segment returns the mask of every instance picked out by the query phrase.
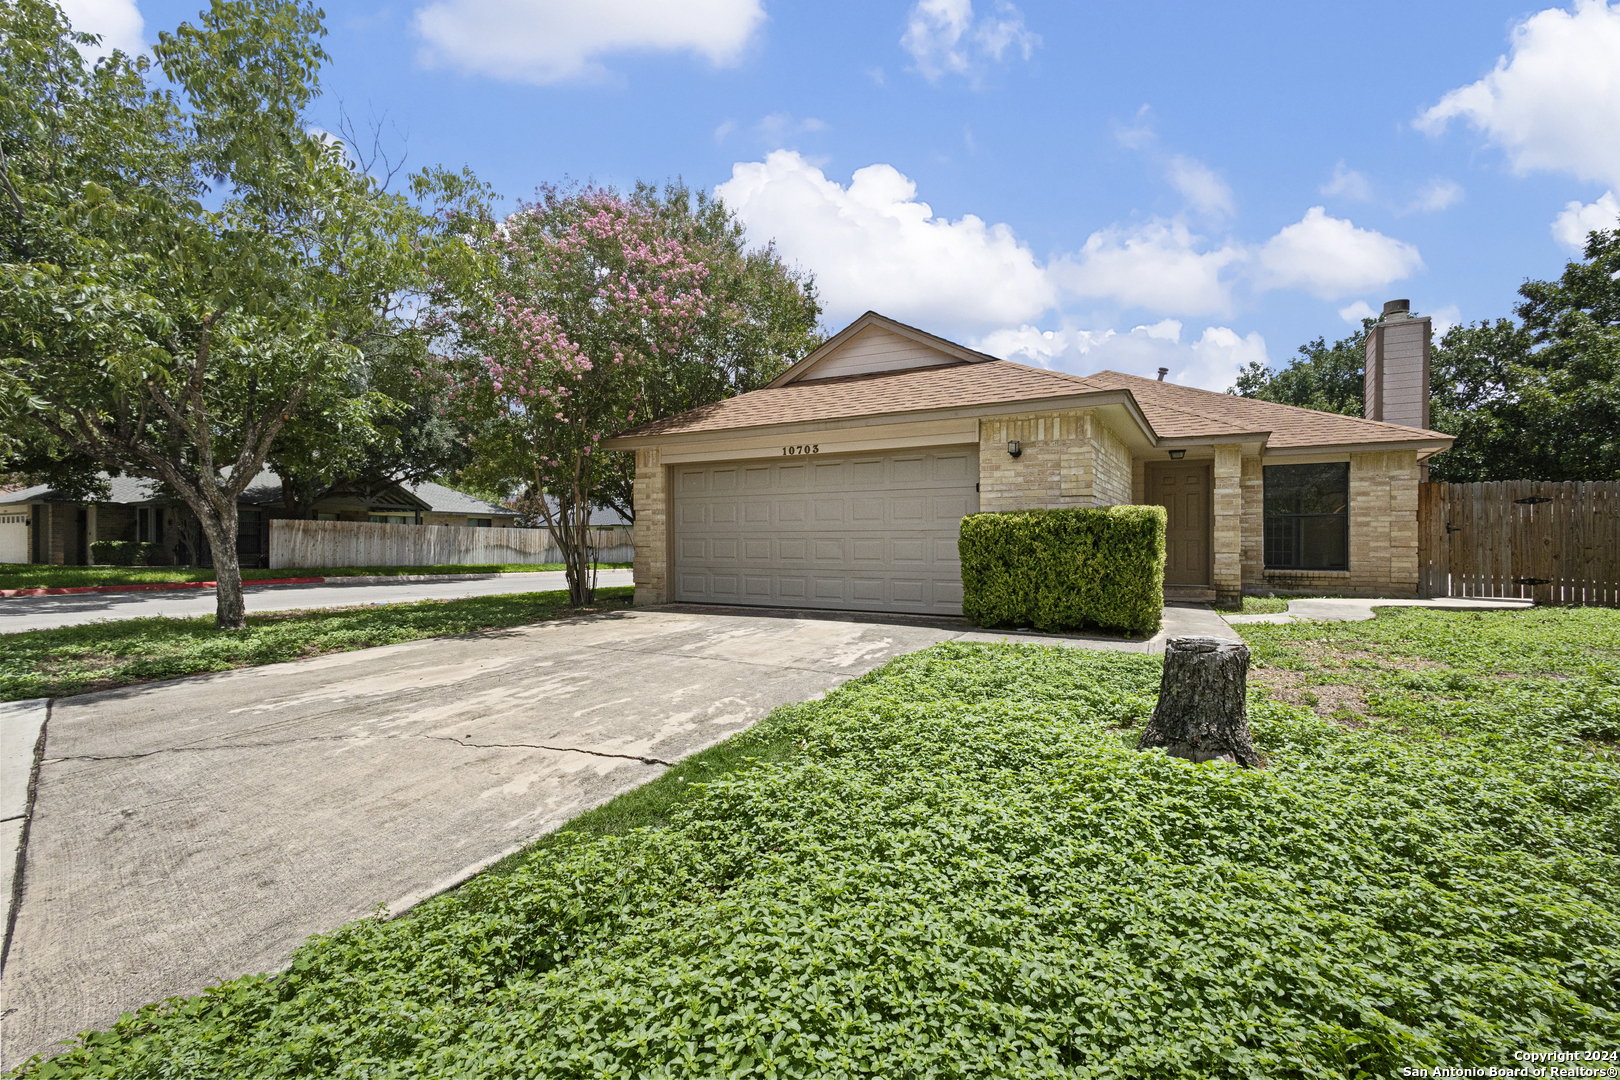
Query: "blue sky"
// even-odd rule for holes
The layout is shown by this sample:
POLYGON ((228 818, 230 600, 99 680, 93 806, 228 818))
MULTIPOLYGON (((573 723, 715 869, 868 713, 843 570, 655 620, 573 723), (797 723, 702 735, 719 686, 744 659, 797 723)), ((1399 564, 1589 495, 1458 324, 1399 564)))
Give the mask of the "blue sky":
MULTIPOLYGON (((796 4, 765 0, 407 0, 391 3, 327 2, 331 64, 312 121, 336 129, 340 107, 358 119, 384 113, 413 165, 467 166, 513 200, 564 176, 615 185, 676 177, 722 193, 751 231, 817 275, 832 331, 869 307, 1000 356, 1082 373, 1109 367, 1223 390, 1244 361, 1284 362, 1307 339, 1348 335, 1361 312, 1402 296, 1443 324, 1509 315, 1520 281, 1556 276, 1585 231, 1620 219, 1620 0, 1541 9, 1497 2, 1343 5, 1139 2, 1127 5, 946 0, 796 4)), ((195 13, 198 0, 72 0, 64 6, 77 25, 133 49, 195 13)))

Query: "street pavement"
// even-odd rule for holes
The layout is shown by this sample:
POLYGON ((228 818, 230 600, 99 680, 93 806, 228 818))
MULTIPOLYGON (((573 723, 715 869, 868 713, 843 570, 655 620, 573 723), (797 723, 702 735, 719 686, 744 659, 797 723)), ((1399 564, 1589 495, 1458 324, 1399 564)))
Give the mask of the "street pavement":
MULTIPOLYGON (((563 571, 540 571, 432 581, 383 581, 345 582, 339 579, 313 585, 249 586, 244 592, 247 612, 384 604, 566 589, 563 571)), ((214 614, 217 594, 212 588, 168 591, 78 594, 0 598, 0 634, 82 624, 102 620, 160 616, 189 617, 214 614)), ((633 573, 630 569, 598 570, 597 587, 633 585, 633 573)))
MULTIPOLYGON (((277 970, 300 942, 386 906, 394 913, 443 890, 580 813, 657 776, 670 764, 738 732, 781 703, 808 700, 897 656, 944 640, 1015 641, 1144 652, 1162 651, 1165 636, 1220 632, 1224 624, 1206 607, 1168 608, 1164 633, 1145 641, 978 632, 959 620, 673 607, 629 610, 452 638, 440 638, 58 699, 51 706, 26 847, 14 935, 1 977, 0 1067, 11 1067, 86 1028, 104 1029, 123 1011, 250 972, 277 970)), ((27 770, 45 711, 42 702, 16 706, 18 722, 6 728, 6 777, 27 770)))

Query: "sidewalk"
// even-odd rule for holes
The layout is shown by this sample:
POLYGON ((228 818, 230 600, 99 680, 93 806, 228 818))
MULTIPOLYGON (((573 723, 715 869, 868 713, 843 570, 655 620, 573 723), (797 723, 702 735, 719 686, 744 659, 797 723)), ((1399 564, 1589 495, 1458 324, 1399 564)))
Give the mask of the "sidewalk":
POLYGON ((1424 600, 1414 599, 1362 599, 1342 598, 1289 600, 1287 613, 1241 615, 1235 614, 1221 616, 1227 624, 1238 625, 1249 623, 1289 623, 1302 620, 1337 621, 1364 621, 1373 619, 1375 607, 1419 607, 1443 610, 1526 610, 1534 607, 1534 601, 1502 598, 1471 598, 1449 597, 1424 600))

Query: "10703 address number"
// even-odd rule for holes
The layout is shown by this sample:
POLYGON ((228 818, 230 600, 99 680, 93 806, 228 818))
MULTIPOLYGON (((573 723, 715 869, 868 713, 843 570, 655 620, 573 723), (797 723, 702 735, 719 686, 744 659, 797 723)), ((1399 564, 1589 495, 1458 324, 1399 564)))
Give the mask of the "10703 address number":
POLYGON ((784 456, 791 456, 807 454, 818 454, 820 451, 819 444, 799 444, 795 445, 783 446, 782 451, 784 456))

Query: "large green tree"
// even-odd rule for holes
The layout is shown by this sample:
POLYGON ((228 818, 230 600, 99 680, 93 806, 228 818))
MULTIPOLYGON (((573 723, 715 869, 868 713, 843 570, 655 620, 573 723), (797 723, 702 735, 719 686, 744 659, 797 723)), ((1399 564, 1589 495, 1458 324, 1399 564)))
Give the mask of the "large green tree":
POLYGON ((787 265, 770 245, 749 249, 741 224, 719 200, 676 183, 660 189, 643 184, 627 195, 599 188, 542 188, 540 198, 499 221, 476 198, 450 227, 474 240, 470 265, 452 263, 434 310, 447 355, 443 370, 458 400, 455 413, 473 432, 474 461, 461 476, 471 486, 505 496, 518 494, 552 533, 564 557, 572 600, 587 603, 594 587, 588 521, 592 507, 611 507, 632 517, 633 455, 602 451, 600 441, 628 427, 759 388, 819 344, 818 305, 810 276, 787 265))
POLYGON ((1274 371, 1259 361, 1250 362, 1238 375, 1235 386, 1227 391, 1232 394, 1322 411, 1362 416, 1364 389, 1364 354, 1368 320, 1359 332, 1328 345, 1323 336, 1301 346, 1286 367, 1274 371))
POLYGON ((400 298, 423 280, 433 221, 354 164, 341 144, 313 130, 307 116, 325 54, 320 11, 296 0, 217 0, 195 20, 158 37, 156 65, 118 53, 90 67, 60 9, 42 0, 14 0, 0 8, 0 146, 3 150, 4 249, 0 280, 0 427, 32 446, 47 438, 114 471, 155 478, 190 507, 208 540, 219 584, 217 625, 234 629, 245 625, 236 551, 237 497, 256 476, 286 425, 354 415, 368 407, 355 393, 359 345, 398 322, 400 298))
MULTIPOLYGON (((1581 260, 1569 262, 1558 281, 1526 280, 1514 311, 1518 321, 1500 318, 1451 327, 1433 349, 1431 367, 1431 427, 1457 437, 1452 449, 1432 459, 1430 478, 1446 482, 1522 479, 1565 481, 1620 479, 1620 229, 1591 232, 1581 260)), ((1351 415, 1361 415, 1365 331, 1327 346, 1322 338, 1300 348, 1299 355, 1283 370, 1271 370, 1255 362, 1242 371, 1229 393, 1351 415)))

